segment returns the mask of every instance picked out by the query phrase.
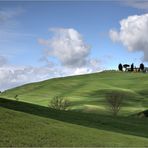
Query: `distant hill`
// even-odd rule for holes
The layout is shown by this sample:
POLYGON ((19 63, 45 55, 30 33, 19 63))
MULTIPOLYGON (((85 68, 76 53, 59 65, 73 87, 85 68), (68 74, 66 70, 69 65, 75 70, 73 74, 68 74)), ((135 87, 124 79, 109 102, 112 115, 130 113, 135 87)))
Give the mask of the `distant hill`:
POLYGON ((103 72, 83 75, 58 78, 50 79, 45 81, 34 83, 27 84, 25 85, 8 90, 2 93, 1 96, 10 99, 15 99, 15 96, 18 95, 17 98, 21 101, 27 102, 44 106, 48 106, 49 102, 53 97, 58 95, 66 97, 71 103, 70 110, 75 110, 85 112, 90 112, 102 114, 109 114, 108 113, 105 97, 106 93, 113 91, 120 91, 126 94, 127 98, 124 100, 122 109, 120 113, 122 115, 128 115, 142 111, 147 109, 148 105, 148 73, 135 73, 107 71, 103 72))

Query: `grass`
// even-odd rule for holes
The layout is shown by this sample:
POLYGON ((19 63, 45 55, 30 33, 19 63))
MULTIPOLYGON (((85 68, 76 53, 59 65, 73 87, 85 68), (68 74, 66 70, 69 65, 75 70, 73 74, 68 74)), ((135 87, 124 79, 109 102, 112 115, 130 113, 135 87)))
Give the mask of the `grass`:
POLYGON ((30 146, 37 147, 86 147, 109 147, 148 147, 148 118, 132 116, 137 113, 148 109, 148 74, 140 73, 104 72, 99 73, 61 78, 57 78, 35 83, 28 84, 8 90, 0 94, 0 147, 32 147, 30 146), (124 93, 126 97, 123 101, 122 107, 117 117, 113 117, 109 111, 105 97, 109 93, 113 91, 124 93), (49 102, 53 97, 58 95, 65 97, 70 101, 70 105, 67 111, 62 111, 54 110, 48 107, 49 102), (15 98, 16 94, 19 97, 15 98))
POLYGON ((71 110, 78 110, 84 112, 100 113, 107 114, 109 113, 106 108, 107 104, 106 105, 105 94, 114 91, 119 91, 124 92, 127 96, 123 103, 122 109, 120 115, 124 116, 130 115, 134 113, 137 113, 146 109, 147 109, 148 103, 148 74, 142 73, 132 73, 110 72, 100 72, 102 73, 97 73, 84 75, 59 78, 52 79, 36 83, 32 83, 9 90, 6 91, 1 94, 1 97, 9 98, 10 99, 14 99, 15 95, 18 95, 19 101, 23 101, 44 106, 48 106, 49 102, 54 96, 58 95, 66 97, 70 100, 71 104, 69 108, 71 110))
POLYGON ((144 118, 139 120, 133 117, 118 117, 114 118, 110 116, 104 115, 100 115, 89 113, 82 113, 71 111, 59 111, 47 108, 47 107, 37 105, 23 102, 21 102, 0 98, 0 133, 0 146, 11 147, 15 147, 22 146, 24 147, 32 146, 63 147, 70 147, 77 146, 81 147, 86 146, 97 146, 108 147, 106 146, 121 147, 121 146, 128 147, 126 146, 135 147, 139 146, 148 147, 148 129, 147 125, 148 123, 148 119, 144 118))

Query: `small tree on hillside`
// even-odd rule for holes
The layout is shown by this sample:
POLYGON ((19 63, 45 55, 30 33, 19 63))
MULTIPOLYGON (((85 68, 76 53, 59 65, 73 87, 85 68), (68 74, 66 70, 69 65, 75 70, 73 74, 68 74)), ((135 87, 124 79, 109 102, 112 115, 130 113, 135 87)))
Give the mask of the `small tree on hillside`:
POLYGON ((144 64, 142 62, 140 65, 140 70, 143 71, 144 71, 144 64))
POLYGON ((14 97, 16 101, 20 101, 19 100, 17 93, 14 97))
POLYGON ((121 63, 118 65, 118 67, 119 71, 123 71, 123 67, 121 63))
POLYGON ((66 99, 60 96, 57 96, 53 97, 49 104, 49 108, 50 107, 57 110, 66 110, 66 109, 69 105, 69 101, 66 99))
POLYGON ((109 108, 111 111, 113 115, 113 116, 117 116, 117 115, 121 108, 121 104, 122 104, 124 98, 124 94, 120 92, 110 92, 112 93, 108 93, 106 96, 106 99, 109 106, 109 108))

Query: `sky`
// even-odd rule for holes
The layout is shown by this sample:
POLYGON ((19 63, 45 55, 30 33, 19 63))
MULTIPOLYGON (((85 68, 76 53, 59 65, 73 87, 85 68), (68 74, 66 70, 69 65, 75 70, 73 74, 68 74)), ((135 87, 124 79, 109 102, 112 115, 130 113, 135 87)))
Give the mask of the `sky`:
POLYGON ((0 89, 1 91, 24 84, 43 80, 56 77, 62 77, 72 75, 76 75, 102 71, 103 70, 117 69, 119 63, 125 64, 126 63, 130 64, 134 63, 136 67, 143 63, 148 67, 148 1, 127 0, 122 1, 64 1, 18 1, 0 1, 0 89))

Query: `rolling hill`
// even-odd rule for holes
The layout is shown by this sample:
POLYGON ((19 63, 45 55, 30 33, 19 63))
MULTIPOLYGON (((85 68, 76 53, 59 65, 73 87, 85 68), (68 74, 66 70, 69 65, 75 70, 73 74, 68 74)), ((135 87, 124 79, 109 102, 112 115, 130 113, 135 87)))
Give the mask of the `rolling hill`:
POLYGON ((148 109, 148 74, 140 73, 126 73, 109 71, 111 72, 105 72, 83 75, 51 79, 40 82, 28 84, 5 91, 0 96, 0 147, 16 147, 20 146, 27 147, 36 147, 40 146, 49 147, 83 147, 87 146, 94 147, 138 147, 148 147, 148 118, 139 117, 134 115, 140 112, 148 109), (111 116, 105 97, 106 93, 115 92, 121 92, 127 95, 123 102, 119 116, 115 117, 111 116), (70 105, 67 111, 61 111, 52 109, 48 107, 49 101, 55 96, 61 96, 65 97, 70 101, 70 105))
POLYGON ((48 106, 51 99, 55 96, 63 96, 67 98, 71 103, 69 110, 75 110, 83 112, 89 112, 103 114, 108 114, 107 105, 105 97, 106 94, 113 91, 120 91, 126 94, 126 98, 123 102, 122 108, 119 115, 128 115, 142 111, 148 109, 148 74, 142 73, 138 73, 112 72, 106 71, 108 72, 104 72, 84 75, 74 76, 59 78, 50 79, 45 81, 34 83, 28 84, 12 89, 6 91, 1 94, 1 97, 12 99, 14 99, 17 94, 19 101, 22 101, 31 103, 44 106, 48 106))
POLYGON ((70 111, 61 111, 50 109, 46 107, 28 103, 15 101, 6 99, 0 98, 0 143, 0 147, 42 147, 40 146, 49 147, 86 147, 84 146, 95 147, 147 147, 148 145, 148 126, 147 128, 148 120, 145 118, 139 120, 139 119, 132 117, 119 117, 113 118, 112 116, 92 114, 90 113, 81 113, 70 111))

